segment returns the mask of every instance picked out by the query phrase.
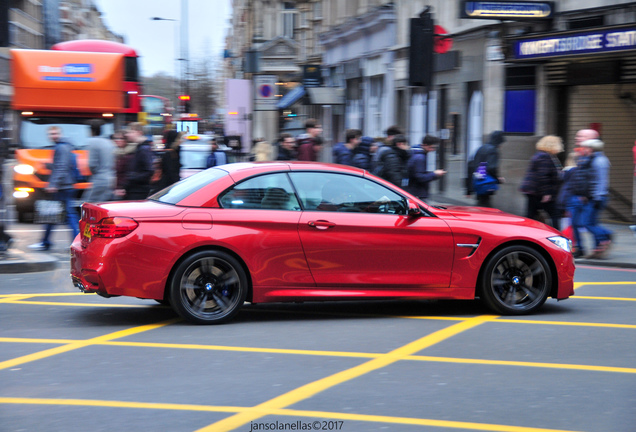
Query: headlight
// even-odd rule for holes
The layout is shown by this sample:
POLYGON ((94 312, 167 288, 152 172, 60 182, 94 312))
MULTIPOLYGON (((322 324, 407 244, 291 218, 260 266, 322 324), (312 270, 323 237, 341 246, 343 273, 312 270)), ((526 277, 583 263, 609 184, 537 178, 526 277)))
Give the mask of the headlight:
POLYGON ((19 164, 14 167, 14 171, 19 174, 27 175, 31 175, 34 174, 34 170, 33 166, 26 164, 19 164))
POLYGON ((572 241, 569 239, 565 237, 561 236, 554 236, 556 237, 552 237, 548 238, 548 240, 567 252, 571 252, 572 250, 572 241))

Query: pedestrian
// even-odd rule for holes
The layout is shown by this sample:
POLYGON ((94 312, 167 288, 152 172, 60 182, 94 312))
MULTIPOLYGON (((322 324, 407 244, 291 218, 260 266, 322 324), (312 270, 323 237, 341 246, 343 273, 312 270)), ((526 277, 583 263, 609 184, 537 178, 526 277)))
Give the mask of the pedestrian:
POLYGON ((591 166, 593 179, 591 185, 591 190, 589 199, 585 207, 584 227, 594 236, 595 248, 587 258, 604 258, 612 242, 612 232, 599 224, 599 216, 601 211, 606 208, 609 197, 609 178, 610 162, 603 152, 604 144, 600 139, 591 139, 582 142, 581 147, 591 149, 591 166))
POLYGON ((89 202, 100 202, 112 200, 116 182, 114 143, 110 140, 101 136, 102 121, 97 119, 93 119, 88 122, 91 132, 91 138, 87 139, 88 155, 88 163, 91 174, 90 180, 92 185, 85 195, 84 201, 89 202))
POLYGON ((305 123, 306 132, 297 137, 298 159, 300 161, 317 161, 320 151, 322 148, 322 139, 319 139, 322 132, 322 126, 314 119, 308 119, 305 123))
POLYGON ((446 170, 438 169, 429 172, 428 165, 428 156, 431 152, 435 151, 440 142, 439 138, 427 134, 422 140, 420 147, 413 150, 410 158, 408 161, 408 175, 409 179, 407 191, 425 201, 429 195, 429 184, 434 181, 442 177, 446 174, 446 170))
POLYGON ((0 140, 0 257, 2 257, 5 252, 9 250, 12 245, 13 241, 12 237, 6 232, 5 227, 7 211, 6 206, 7 201, 6 196, 3 190, 3 182, 1 181, 3 178, 3 168, 5 159, 8 149, 4 140, 0 140))
POLYGON ((163 189, 179 181, 180 177, 181 164, 180 161, 180 147, 184 133, 173 130, 168 130, 165 137, 166 144, 166 148, 160 159, 160 166, 161 176, 155 186, 155 190, 158 191, 163 189))
POLYGON ((130 159, 127 169, 125 188, 125 200, 144 200, 149 194, 151 186, 150 182, 154 172, 154 163, 152 149, 152 142, 143 134, 143 125, 137 121, 129 124, 126 130, 126 138, 129 143, 135 145, 135 149, 133 155, 130 159))
MULTIPOLYGON (((47 130, 47 136, 53 143, 55 147, 54 152, 52 170, 49 178, 49 182, 45 189, 45 192, 52 195, 55 200, 62 202, 64 207, 66 224, 71 228, 71 242, 79 234, 79 218, 75 208, 72 203, 74 184, 77 181, 76 176, 77 168, 72 145, 62 137, 62 131, 60 127, 56 126, 50 126, 47 130)), ((41 242, 29 246, 31 250, 46 251, 51 247, 51 242, 50 237, 55 224, 48 223, 45 228, 45 232, 41 242)))
POLYGON ((227 157, 225 153, 219 149, 218 142, 217 144, 216 138, 213 137, 210 142, 211 148, 211 152, 208 156, 206 162, 206 168, 209 168, 213 167, 227 164, 227 157))
POLYGON ((115 161, 116 183, 114 194, 114 199, 123 199, 125 195, 125 189, 128 167, 136 149, 136 145, 127 142, 126 135, 124 130, 118 130, 110 136, 115 146, 114 151, 115 161))
POLYGON ((353 164, 353 158, 355 150, 359 144, 362 133, 359 129, 348 129, 345 133, 345 143, 337 143, 333 148, 332 152, 333 158, 333 162, 337 164, 352 166, 353 164))
POLYGON ((383 167, 379 176, 399 187, 404 187, 408 186, 408 170, 407 166, 410 155, 410 150, 407 138, 403 135, 398 135, 393 138, 392 145, 382 152, 382 156, 378 159, 378 163, 383 167))
POLYGON ((558 192, 556 205, 563 219, 568 224, 564 227, 561 223, 561 230, 566 236, 572 240, 575 248, 576 248, 575 239, 572 224, 572 216, 569 203, 573 194, 572 189, 572 179, 577 165, 578 153, 573 151, 567 155, 561 174, 561 185, 558 192))
POLYGON ((373 138, 368 136, 362 136, 359 143, 354 150, 353 154, 352 163, 353 166, 370 171, 372 168, 372 160, 375 150, 377 150, 377 144, 373 138))
POLYGON ((472 160, 468 165, 466 188, 466 194, 471 195, 475 193, 478 206, 487 207, 491 207, 491 196, 495 194, 494 189, 498 188, 498 185, 505 182, 505 178, 499 176, 499 147, 505 140, 503 132, 498 130, 491 133, 488 143, 483 143, 476 152, 472 160), (481 175, 481 171, 492 178, 496 186, 492 190, 480 193, 474 190, 473 181, 476 173, 481 175))
POLYGON ((297 159, 296 146, 296 141, 293 136, 287 133, 283 133, 280 138, 278 153, 277 158, 278 161, 291 161, 297 159))
POLYGON ((394 125, 389 127, 386 132, 387 136, 383 139, 378 141, 378 146, 372 157, 372 172, 373 174, 383 178, 383 174, 385 169, 384 162, 386 154, 392 150, 394 137, 404 134, 399 126, 394 125))
POLYGON ((564 151, 561 138, 553 135, 548 135, 540 139, 536 145, 536 151, 531 160, 519 190, 525 195, 527 200, 526 217, 532 219, 539 220, 539 211, 544 210, 551 219, 551 225, 560 231, 561 212, 557 205, 557 197, 560 187, 562 166, 556 155, 564 151))
POLYGON ((630 225, 630 228, 636 237, 636 141, 635 142, 633 148, 633 156, 634 168, 633 191, 633 221, 635 225, 630 225))
POLYGON ((273 155, 274 153, 274 149, 272 145, 267 141, 263 139, 259 139, 255 144, 253 148, 254 158, 255 161, 270 161, 274 159, 273 155))

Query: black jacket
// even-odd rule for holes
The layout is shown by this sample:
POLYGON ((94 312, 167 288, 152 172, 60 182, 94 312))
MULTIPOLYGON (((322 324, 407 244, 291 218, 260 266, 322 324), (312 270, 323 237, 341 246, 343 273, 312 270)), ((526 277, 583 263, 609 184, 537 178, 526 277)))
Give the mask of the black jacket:
POLYGON ((145 199, 148 195, 150 191, 150 182, 154 172, 153 161, 153 156, 151 148, 151 141, 147 140, 138 145, 133 157, 130 159, 128 169, 126 187, 125 185, 126 194, 125 199, 130 200, 138 200, 145 199))

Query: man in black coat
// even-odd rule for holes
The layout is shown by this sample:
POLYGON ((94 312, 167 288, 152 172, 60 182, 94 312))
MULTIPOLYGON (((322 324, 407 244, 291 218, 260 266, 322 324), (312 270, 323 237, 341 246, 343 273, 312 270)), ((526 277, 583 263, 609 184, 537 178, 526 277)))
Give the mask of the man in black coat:
POLYGON ((126 192, 124 200, 141 200, 146 199, 150 191, 150 184, 154 171, 154 160, 151 146, 152 142, 143 134, 143 124, 136 122, 128 125, 126 132, 127 141, 137 145, 134 155, 129 162, 128 170, 125 188, 126 192))

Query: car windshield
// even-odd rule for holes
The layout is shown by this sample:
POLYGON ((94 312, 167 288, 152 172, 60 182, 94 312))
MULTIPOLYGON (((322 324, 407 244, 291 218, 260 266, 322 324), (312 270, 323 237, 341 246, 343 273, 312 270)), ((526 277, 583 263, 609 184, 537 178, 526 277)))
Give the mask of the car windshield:
MULTIPOLYGON (((64 141, 68 142, 77 148, 82 148, 87 145, 87 141, 91 136, 89 127, 86 123, 86 119, 74 119, 56 118, 35 117, 31 118, 23 118, 21 122, 20 133, 21 148, 39 149, 42 148, 53 148, 54 144, 47 138, 47 131, 49 127, 54 126, 60 127, 64 141)), ((108 137, 114 133, 114 127, 112 123, 105 123, 102 127, 102 132, 101 136, 108 137)))
POLYGON ((211 183, 229 174, 225 171, 217 168, 212 168, 200 172, 176 183, 171 186, 160 191, 149 197, 149 199, 169 204, 176 204, 196 191, 197 191, 211 183))

